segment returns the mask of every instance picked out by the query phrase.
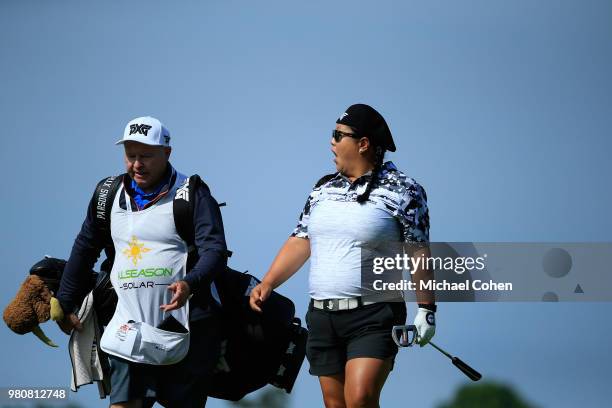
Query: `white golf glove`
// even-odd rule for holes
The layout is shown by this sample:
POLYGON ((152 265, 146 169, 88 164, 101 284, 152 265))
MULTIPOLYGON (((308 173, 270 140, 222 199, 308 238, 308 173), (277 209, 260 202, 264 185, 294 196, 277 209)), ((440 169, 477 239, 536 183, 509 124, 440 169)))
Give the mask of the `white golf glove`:
POLYGON ((435 312, 427 309, 423 307, 419 307, 416 315, 414 321, 414 325, 416 328, 418 333, 416 342, 422 347, 428 343, 435 333, 435 312))

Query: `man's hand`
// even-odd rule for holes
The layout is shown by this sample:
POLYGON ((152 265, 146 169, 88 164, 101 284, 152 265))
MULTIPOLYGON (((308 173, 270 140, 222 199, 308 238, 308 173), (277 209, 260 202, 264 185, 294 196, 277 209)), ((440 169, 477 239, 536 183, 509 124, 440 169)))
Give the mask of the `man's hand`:
POLYGON ((418 333, 417 342, 421 347, 425 346, 431 339, 435 333, 435 314, 433 311, 420 307, 419 307, 416 315, 414 321, 418 333))
POLYGON ((174 293, 173 296, 168 304, 161 305, 160 308, 166 312, 178 309, 184 306, 188 299, 191 293, 190 288, 187 282, 180 280, 173 283, 169 285, 168 289, 174 293))
POLYGON ((58 321, 57 322, 61 330, 66 334, 70 335, 73 329, 80 331, 82 330, 82 326, 80 321, 77 316, 73 313, 65 314, 63 319, 58 321))
POLYGON ((251 292, 250 297, 249 303, 251 308, 255 311, 261 313, 262 311, 261 307, 264 301, 265 302, 272 292, 272 287, 266 283, 262 282, 254 287, 251 292))

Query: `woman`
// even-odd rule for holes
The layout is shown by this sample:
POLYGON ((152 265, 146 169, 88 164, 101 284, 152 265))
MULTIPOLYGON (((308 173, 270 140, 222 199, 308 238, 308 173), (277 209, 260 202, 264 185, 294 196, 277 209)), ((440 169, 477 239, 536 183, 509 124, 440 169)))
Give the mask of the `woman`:
MULTIPOLYGON (((257 312, 273 290, 289 278, 311 257, 311 267, 309 280, 311 300, 306 317, 309 333, 307 352, 311 374, 318 376, 326 407, 378 407, 380 393, 393 364, 398 349, 391 337, 391 326, 405 324, 406 306, 404 302, 377 301, 374 297, 365 297, 361 277, 361 249, 369 243, 385 241, 428 242, 429 220, 425 192, 421 186, 403 174, 390 162, 383 163, 385 151, 396 151, 390 131, 383 117, 369 105, 357 104, 349 107, 337 121, 331 142, 337 173, 322 177, 309 196, 296 228, 279 252, 262 281, 251 293, 250 304, 257 312)), ((427 343, 435 331, 435 307, 432 293, 417 292, 419 307, 415 321, 419 334, 418 341, 421 346, 427 343)))

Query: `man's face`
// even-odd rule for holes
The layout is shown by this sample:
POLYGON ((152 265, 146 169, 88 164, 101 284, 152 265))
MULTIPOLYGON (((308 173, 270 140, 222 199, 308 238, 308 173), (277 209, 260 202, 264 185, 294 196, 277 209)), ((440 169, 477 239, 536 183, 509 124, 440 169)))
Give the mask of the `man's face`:
POLYGON ((152 190, 163 178, 171 151, 170 147, 148 145, 132 141, 124 142, 126 171, 129 175, 143 191, 152 190))

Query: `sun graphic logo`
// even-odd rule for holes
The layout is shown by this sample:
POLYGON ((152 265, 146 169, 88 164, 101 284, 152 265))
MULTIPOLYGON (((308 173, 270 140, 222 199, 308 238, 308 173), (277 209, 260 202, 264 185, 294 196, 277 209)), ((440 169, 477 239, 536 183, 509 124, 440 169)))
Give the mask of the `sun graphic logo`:
POLYGON ((132 236, 127 249, 123 250, 123 254, 128 258, 130 258, 135 266, 137 265, 138 261, 142 259, 142 254, 150 251, 150 248, 145 248, 143 243, 139 242, 136 236, 132 236))

